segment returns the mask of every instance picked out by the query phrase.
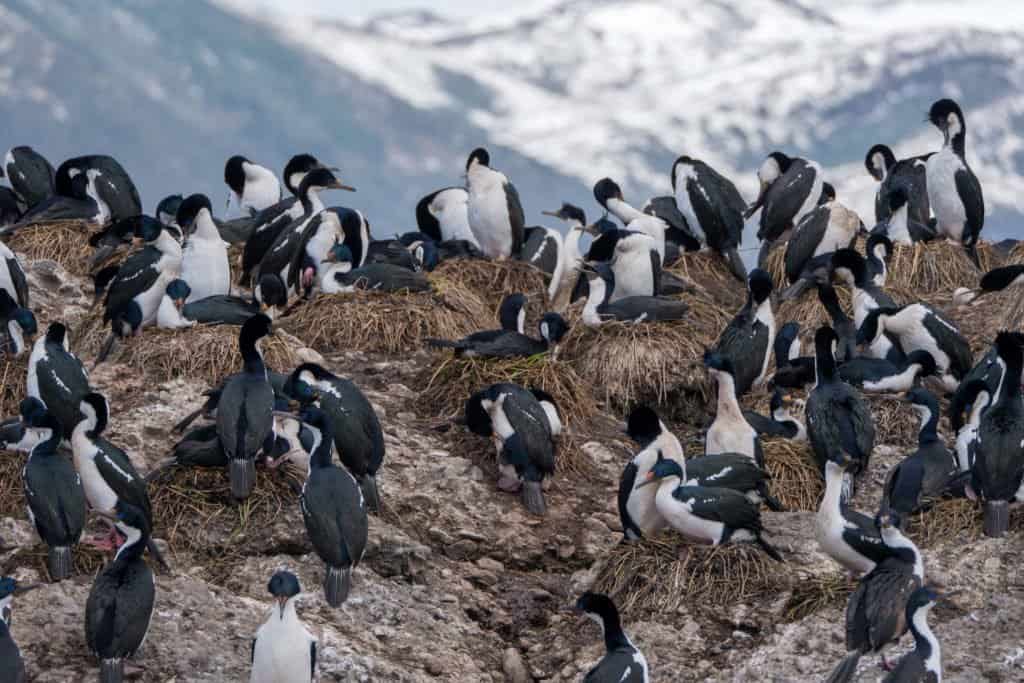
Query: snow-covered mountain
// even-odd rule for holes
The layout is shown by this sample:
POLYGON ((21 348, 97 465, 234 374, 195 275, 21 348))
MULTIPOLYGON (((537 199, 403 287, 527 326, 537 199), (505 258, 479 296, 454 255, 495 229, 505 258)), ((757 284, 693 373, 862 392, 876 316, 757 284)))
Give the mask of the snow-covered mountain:
POLYGON ((110 150, 138 177, 147 206, 169 191, 227 193, 219 177, 225 157, 239 152, 278 168, 292 151, 312 151, 339 164, 359 195, 341 198, 367 210, 381 235, 410 226, 414 199, 437 186, 459 183, 466 153, 479 144, 490 146, 494 163, 517 183, 531 222, 565 198, 595 209, 588 187, 601 176, 614 176, 635 201, 669 191, 668 168, 679 153, 701 157, 733 177, 750 199, 755 190, 754 170, 765 153, 777 149, 820 160, 841 195, 871 223, 873 183, 862 168, 863 155, 873 142, 886 142, 901 156, 937 148, 942 136, 923 120, 929 104, 942 95, 958 98, 967 113, 969 159, 983 182, 989 211, 987 236, 1013 234, 1021 217, 1024 188, 1024 7, 995 0, 968 3, 896 0, 832 3, 801 0, 540 0, 495 16, 457 22, 431 11, 405 12, 356 22, 276 16, 240 0, 182 5, 151 0, 57 1, 9 0, 0 10, 0 114, 9 143, 32 143, 57 160, 72 154, 110 150))

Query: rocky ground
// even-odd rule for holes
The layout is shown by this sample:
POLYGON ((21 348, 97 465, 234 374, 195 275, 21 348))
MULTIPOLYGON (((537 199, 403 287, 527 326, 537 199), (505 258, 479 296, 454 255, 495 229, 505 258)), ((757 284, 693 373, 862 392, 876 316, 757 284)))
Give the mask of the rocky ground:
MULTIPOLYGON (((157 481, 150 492, 165 518, 156 523, 173 569, 158 575, 157 608, 139 664, 145 681, 235 681, 248 678, 250 639, 268 611, 266 583, 273 570, 287 567, 298 574, 305 590, 299 612, 320 639, 320 681, 576 681, 601 656, 603 647, 598 627, 565 611, 590 586, 617 547, 621 534, 614 500, 619 474, 634 445, 620 433, 621 415, 600 415, 584 424, 570 425, 561 447, 565 465, 548 489, 549 512, 543 520, 526 515, 517 497, 496 491, 492 446, 451 425, 418 393, 420 372, 438 359, 425 351, 391 358, 348 352, 326 357, 327 367, 358 382, 377 408, 385 431, 388 455, 379 479, 386 510, 370 524, 370 543, 363 563, 355 572, 352 596, 340 610, 327 607, 319 587, 324 567, 308 545, 292 482, 300 475, 261 475, 262 496, 247 506, 230 506, 215 479, 203 478, 204 493, 192 493, 187 473, 157 481)), ((653 681, 821 681, 844 654, 843 623, 846 585, 819 605, 793 613, 794 598, 817 577, 838 577, 835 565, 815 550, 812 511, 764 513, 770 536, 786 557, 786 566, 771 569, 777 588, 743 601, 688 600, 671 609, 629 610, 624 616, 627 632, 649 659, 653 681)), ((928 577, 956 593, 953 604, 935 609, 932 625, 942 642, 946 681, 1024 681, 1024 515, 1017 513, 1005 540, 980 539, 978 515, 947 536, 919 532, 928 577)), ((16 600, 12 631, 23 652, 32 681, 90 680, 98 671, 84 644, 83 608, 99 558, 79 554, 84 571, 69 581, 41 586, 16 600)), ((180 380, 157 383, 115 362, 93 371, 92 382, 112 401, 110 439, 127 449, 139 471, 147 472, 166 456, 176 437, 170 426, 198 406, 203 382, 180 380)), ((0 569, 26 582, 45 580, 33 530, 20 512, 0 518, 0 569)), ((82 316, 88 301, 85 283, 38 261, 30 268, 37 293, 47 281, 59 292, 40 295, 42 325, 58 316, 82 316)), ((912 448, 903 423, 882 426, 891 437, 878 452, 854 507, 872 510, 886 469, 912 448)), ((675 425, 690 453, 699 452, 700 416, 690 425, 675 425)), ((862 659, 860 681, 874 681, 882 676, 875 657, 862 659)), ((675 585, 647 576, 674 606, 675 585)), ((892 422, 912 420, 910 411, 886 411, 892 422)), ((912 646, 908 635, 890 657, 912 646)))

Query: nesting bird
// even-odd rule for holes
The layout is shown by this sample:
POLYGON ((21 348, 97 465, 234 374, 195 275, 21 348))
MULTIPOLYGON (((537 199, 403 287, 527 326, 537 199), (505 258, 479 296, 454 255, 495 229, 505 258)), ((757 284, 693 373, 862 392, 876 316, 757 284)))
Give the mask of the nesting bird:
POLYGON ((790 157, 777 151, 770 154, 762 163, 757 172, 760 188, 758 198, 748 208, 744 217, 748 218, 761 208, 760 222, 757 237, 762 243, 757 266, 764 268, 769 252, 774 244, 787 238, 803 217, 817 206, 822 193, 823 179, 821 166, 816 162, 797 157, 790 157))
POLYGON ((765 379, 776 330, 771 298, 773 286, 771 277, 765 270, 755 269, 749 274, 747 302, 722 332, 714 348, 715 351, 730 361, 734 371, 736 394, 743 395, 753 387, 760 385, 765 379))
POLYGON ((677 158, 672 167, 671 178, 677 204, 691 230, 695 231, 698 239, 722 257, 730 271, 737 279, 746 282, 747 272, 738 252, 742 237, 746 204, 732 182, 703 161, 683 155, 677 158))
POLYGON ((470 229, 482 253, 491 259, 507 259, 517 256, 523 247, 525 218, 518 192, 504 174, 490 167, 490 156, 486 149, 478 148, 471 152, 466 163, 467 216, 470 229))

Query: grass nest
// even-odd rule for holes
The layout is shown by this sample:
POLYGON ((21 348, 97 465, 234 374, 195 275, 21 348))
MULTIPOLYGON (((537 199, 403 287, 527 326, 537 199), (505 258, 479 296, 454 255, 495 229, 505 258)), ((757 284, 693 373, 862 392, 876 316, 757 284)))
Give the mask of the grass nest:
POLYGON ((475 330, 492 316, 473 294, 460 285, 452 284, 445 292, 393 293, 362 291, 344 294, 322 294, 297 308, 279 323, 287 330, 318 351, 328 353, 349 349, 372 352, 395 353, 414 351, 424 348, 426 338, 458 339, 475 330))
POLYGON ((1014 287, 1004 291, 987 294, 975 303, 959 306, 952 306, 951 297, 945 297, 945 301, 936 301, 933 305, 946 311, 957 324, 962 335, 967 339, 976 358, 989 350, 999 330, 1021 330, 1024 326, 1024 293, 1020 288, 1014 287))
POLYGON ((552 395, 564 420, 572 425, 592 416, 596 409, 589 384, 576 373, 573 361, 555 360, 547 353, 521 358, 497 359, 482 359, 460 358, 445 352, 446 358, 437 367, 432 364, 421 372, 417 385, 423 387, 418 403, 423 413, 431 416, 461 413, 466 399, 475 392, 494 383, 509 382, 528 388, 539 388, 552 395))
POLYGON ((67 220, 33 224, 20 228, 3 240, 11 250, 24 255, 27 260, 51 260, 56 262, 65 270, 74 275, 84 276, 89 274, 89 261, 95 251, 88 243, 88 239, 95 230, 88 221, 76 220, 67 220))
POLYGON ((722 257, 715 252, 706 249, 698 252, 685 252, 667 269, 672 273, 690 281, 705 291, 718 304, 728 309, 739 308, 744 303, 746 295, 745 283, 741 283, 728 269, 722 257))
POLYGON ((824 491, 824 482, 811 450, 809 443, 780 439, 768 439, 763 442, 765 466, 772 477, 769 488, 771 492, 787 510, 816 511, 824 491))
POLYGON ((0 419, 17 416, 19 404, 26 396, 27 365, 29 353, 27 352, 18 357, 4 356, 0 358, 0 419))
POLYGON ((547 275, 535 267, 522 261, 512 260, 495 261, 485 259, 459 258, 442 261, 435 270, 431 272, 429 278, 434 289, 443 295, 453 294, 468 304, 476 303, 480 308, 476 316, 479 322, 492 320, 505 296, 515 293, 522 293, 530 299, 534 307, 546 308, 549 304, 547 297, 547 275))
POLYGON ((783 607, 782 620, 787 623, 800 621, 824 609, 844 606, 853 585, 843 574, 829 573, 796 577, 790 595, 783 607))
POLYGON ((868 403, 874 422, 876 430, 875 445, 883 444, 910 449, 915 448, 918 442, 918 436, 920 429, 920 421, 913 408, 903 397, 894 395, 862 393, 868 403))
POLYGON ((999 251, 988 242, 979 242, 977 248, 981 271, 971 262, 962 246, 942 240, 926 243, 917 243, 913 245, 896 245, 888 264, 887 288, 903 291, 912 291, 920 297, 939 292, 950 294, 958 287, 975 285, 983 273, 1002 264, 1003 259, 999 251))
POLYGON ((594 590, 608 594, 623 612, 635 615, 672 614, 681 609, 701 608, 721 611, 723 606, 775 595, 786 585, 786 570, 757 547, 749 545, 702 546, 689 544, 673 531, 641 542, 622 543, 608 550, 605 561, 595 581, 594 590))
POLYGON ((225 468, 169 468, 158 474, 150 484, 149 491, 155 523, 154 536, 166 540, 169 546, 169 562, 173 564, 177 555, 184 553, 189 556, 191 564, 202 566, 206 580, 227 586, 234 569, 241 558, 267 549, 267 531, 289 510, 298 511, 298 491, 303 481, 302 473, 286 464, 274 472, 258 467, 256 485, 251 496, 237 504, 231 498, 229 477, 225 468))
POLYGON ((913 538, 919 546, 928 547, 940 542, 948 542, 955 539, 959 541, 972 541, 980 538, 982 530, 980 507, 974 502, 963 498, 950 498, 937 501, 927 509, 909 518, 906 529, 909 536, 913 538))
MULTIPOLYGON (((181 378, 198 380, 213 386, 226 376, 239 371, 243 361, 238 348, 239 327, 227 325, 214 326, 198 325, 190 328, 170 330, 153 327, 145 328, 139 336, 129 340, 118 340, 107 362, 119 362, 131 367, 150 380, 159 383, 181 378)), ((263 339, 258 343, 268 367, 280 371, 290 370, 300 362, 297 352, 299 345, 297 340, 278 334, 263 339)), ((84 323, 74 337, 77 341, 73 348, 89 368, 110 331, 108 325, 103 324, 99 314, 84 323)))

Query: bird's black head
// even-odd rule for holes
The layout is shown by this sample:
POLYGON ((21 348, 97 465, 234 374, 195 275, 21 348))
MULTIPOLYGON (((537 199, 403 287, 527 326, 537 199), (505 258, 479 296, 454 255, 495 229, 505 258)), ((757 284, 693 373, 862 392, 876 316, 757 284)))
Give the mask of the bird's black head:
POLYGON ((137 301, 132 300, 113 313, 111 317, 111 329, 115 336, 122 339, 132 337, 140 330, 143 320, 143 315, 141 307, 137 301))
POLYGON ((601 179, 594 185, 593 192, 596 201, 607 210, 607 202, 611 199, 623 200, 623 194, 620 186, 611 179, 606 177, 601 179))
POLYGON ((783 153, 778 151, 774 151, 767 156, 759 168, 757 174, 762 187, 762 193, 766 185, 770 185, 789 169, 793 159, 783 153))
POLYGON ((47 343, 50 343, 63 345, 65 342, 65 338, 67 333, 67 329, 63 323, 57 322, 52 322, 47 329, 46 338, 47 343))
POLYGON ((675 476, 681 479, 683 476, 683 470, 680 464, 674 460, 664 458, 659 451, 655 464, 648 473, 647 478, 647 482, 656 481, 675 476))
POLYGON ((485 167, 488 167, 490 163, 490 156, 486 149, 482 148, 475 148, 470 154, 467 159, 466 168, 467 173, 474 164, 478 164, 485 167))
POLYGON ((353 261, 353 256, 350 248, 346 245, 342 243, 337 243, 328 251, 327 260, 334 263, 351 265, 353 261))
POLYGON ((303 178, 299 185, 298 192, 299 196, 304 195, 311 189, 318 191, 326 189, 339 189, 351 191, 355 189, 347 185, 342 184, 333 171, 324 167, 319 167, 309 171, 303 178))
POLYGON ((773 282, 769 273, 761 268, 751 270, 748 281, 748 285, 750 293, 755 303, 759 304, 770 298, 773 288, 773 282))
POLYGON ((849 272, 849 278, 855 283, 859 285, 866 281, 867 273, 865 260, 856 250, 848 248, 835 251, 831 257, 830 272, 834 275, 843 271, 849 272))
POLYGON ((176 223, 187 233, 191 231, 193 224, 201 210, 205 209, 212 214, 212 206, 208 197, 200 193, 190 195, 180 204, 176 215, 176 223))
POLYGON ((828 354, 832 354, 834 345, 838 342, 838 337, 834 330, 831 326, 825 325, 818 328, 815 335, 815 347, 817 351, 826 350, 828 354))
POLYGON ((992 269, 983 275, 979 284, 981 290, 985 292, 991 292, 1004 290, 1020 278, 1024 280, 1024 264, 1016 264, 992 269))
POLYGON ((1020 335, 1010 332, 1002 331, 997 334, 995 341, 995 347, 998 355, 1008 367, 1020 367, 1022 362, 1022 340, 1020 335))
MULTIPOLYGON (((920 349, 912 352, 908 355, 907 360, 908 365, 913 364, 918 364, 920 368, 919 377, 926 377, 935 374, 937 367, 936 362, 932 354, 925 350, 920 349)), ((922 389, 916 389, 913 391, 925 391, 922 389)))
POLYGON ((929 408, 933 414, 938 414, 938 402, 935 396, 929 391, 922 387, 915 387, 906 393, 906 400, 909 404, 929 408))
POLYGON ((37 322, 35 317, 32 311, 22 307, 17 307, 10 319, 15 321, 21 329, 24 337, 28 340, 35 337, 38 331, 37 322))
POLYGON ((120 498, 115 505, 115 510, 116 524, 123 532, 125 528, 137 530, 141 532, 144 537, 148 537, 150 533, 151 529, 150 521, 144 511, 138 507, 127 502, 120 498))
POLYGON ((502 301, 499 307, 498 316, 502 329, 510 331, 518 331, 520 319, 525 317, 525 313, 524 309, 528 302, 527 297, 521 293, 513 293, 506 296, 502 301))
POLYGON ((87 174, 79 172, 71 179, 69 185, 69 195, 83 200, 88 198, 88 192, 89 180, 87 174))
POLYGON ((941 130, 945 131, 953 125, 959 125, 962 129, 963 123, 963 115, 960 106, 952 99, 945 98, 934 102, 930 108, 928 115, 928 120, 941 130))
POLYGON ((711 371, 724 373, 730 375, 734 375, 734 366, 730 359, 723 355, 710 350, 706 350, 704 356, 704 365, 711 371))
POLYGON ((584 211, 579 207, 569 203, 564 202, 558 210, 554 212, 544 212, 548 215, 551 215, 565 221, 575 221, 585 226, 586 224, 586 217, 584 211))
POLYGON ((284 168, 283 176, 285 185, 289 191, 294 195, 298 195, 298 187, 304 176, 314 169, 323 167, 322 163, 312 155, 304 153, 293 156, 287 163, 284 168))
POLYGON ((168 297, 174 302, 184 302, 191 293, 191 289, 185 280, 178 278, 169 283, 165 291, 168 297))
POLYGON ((547 312, 543 316, 538 326, 540 335, 549 345, 554 345, 559 343, 565 336, 569 330, 569 325, 565 319, 559 314, 555 312, 547 312))
POLYGON ((139 240, 145 243, 151 243, 156 241, 159 237, 164 228, 163 224, 151 217, 143 215, 138 217, 138 221, 135 225, 134 230, 134 237, 139 240))
POLYGON ((19 413, 22 421, 29 426, 38 426, 47 413, 45 406, 40 400, 34 397, 27 397, 20 402, 19 407, 19 413))
POLYGON ((467 399, 464 409, 464 418, 466 426, 471 432, 480 436, 489 437, 493 432, 493 428, 489 413, 483 408, 482 401, 489 396, 489 390, 486 389, 475 393, 467 399))
POLYGON ((908 192, 906 188, 901 184, 897 183, 889 190, 887 198, 888 204, 890 211, 894 212, 906 205, 909 199, 908 192))
POLYGON ((295 596, 301 592, 300 584, 298 579, 292 572, 281 570, 273 574, 268 583, 267 589, 270 594, 276 598, 282 598, 286 600, 295 596))
POLYGON ((643 447, 645 447, 655 440, 663 431, 662 424, 658 415, 653 409, 647 406, 638 406, 628 415, 626 430, 627 435, 643 447))
POLYGON ((250 353, 256 342, 260 339, 273 333, 272 322, 268 316, 262 313, 258 313, 248 318, 242 326, 239 333, 239 348, 243 350, 243 357, 246 353, 250 353))
POLYGON ((433 240, 425 240, 418 243, 412 249, 413 258, 419 269, 429 272, 433 271, 439 264, 441 255, 439 250, 433 240))
POLYGON ((242 156, 236 155, 229 158, 225 164, 224 175, 224 180, 231 190, 240 196, 244 190, 245 180, 245 175, 244 164, 250 163, 248 159, 242 156))
POLYGON ((109 407, 106 398, 101 394, 97 392, 92 392, 84 396, 80 404, 80 410, 83 416, 83 419, 92 423, 92 427, 88 430, 96 436, 101 435, 105 430, 108 423, 109 415, 109 407))
POLYGON ((304 423, 321 431, 325 431, 327 427, 327 418, 325 413, 319 408, 314 405, 310 404, 304 406, 300 414, 300 418, 304 423))
POLYGON ((619 623, 619 614, 617 608, 612 600, 607 595, 588 591, 582 594, 578 599, 575 605, 575 609, 579 612, 606 624, 610 622, 619 623))
POLYGON ((878 256, 886 261, 891 257, 894 247, 892 242, 886 235, 879 233, 873 233, 868 238, 866 244, 866 253, 878 256), (883 248, 883 252, 880 256, 875 252, 878 247, 883 248))
POLYGON ((834 186, 830 183, 823 181, 822 190, 817 203, 820 205, 836 200, 836 192, 834 186))
POLYGON ((303 379, 304 375, 312 375, 314 380, 330 378, 330 374, 320 365, 312 363, 303 363, 294 369, 285 383, 284 388, 285 393, 303 405, 308 405, 319 398, 319 394, 310 383, 303 379))
POLYGON ((864 160, 865 167, 871 176, 877 181, 881 182, 890 169, 895 165, 896 161, 895 155, 889 147, 883 144, 876 144, 869 149, 864 160))
POLYGON ((443 237, 439 220, 435 217, 431 210, 432 203, 439 194, 453 188, 442 188, 423 197, 417 203, 415 212, 417 224, 419 231, 434 241, 442 241, 443 237))
POLYGON ((281 307, 287 305, 287 290, 283 281, 279 274, 275 273, 266 273, 261 276, 257 284, 256 293, 256 298, 262 306, 269 307, 281 307))
POLYGON ((155 214, 158 219, 165 224, 176 220, 178 210, 183 200, 182 194, 174 194, 161 199, 156 208, 155 214))
POLYGON ((906 609, 907 614, 912 614, 922 609, 933 607, 942 597, 938 589, 930 586, 922 586, 914 591, 908 598, 906 609))

